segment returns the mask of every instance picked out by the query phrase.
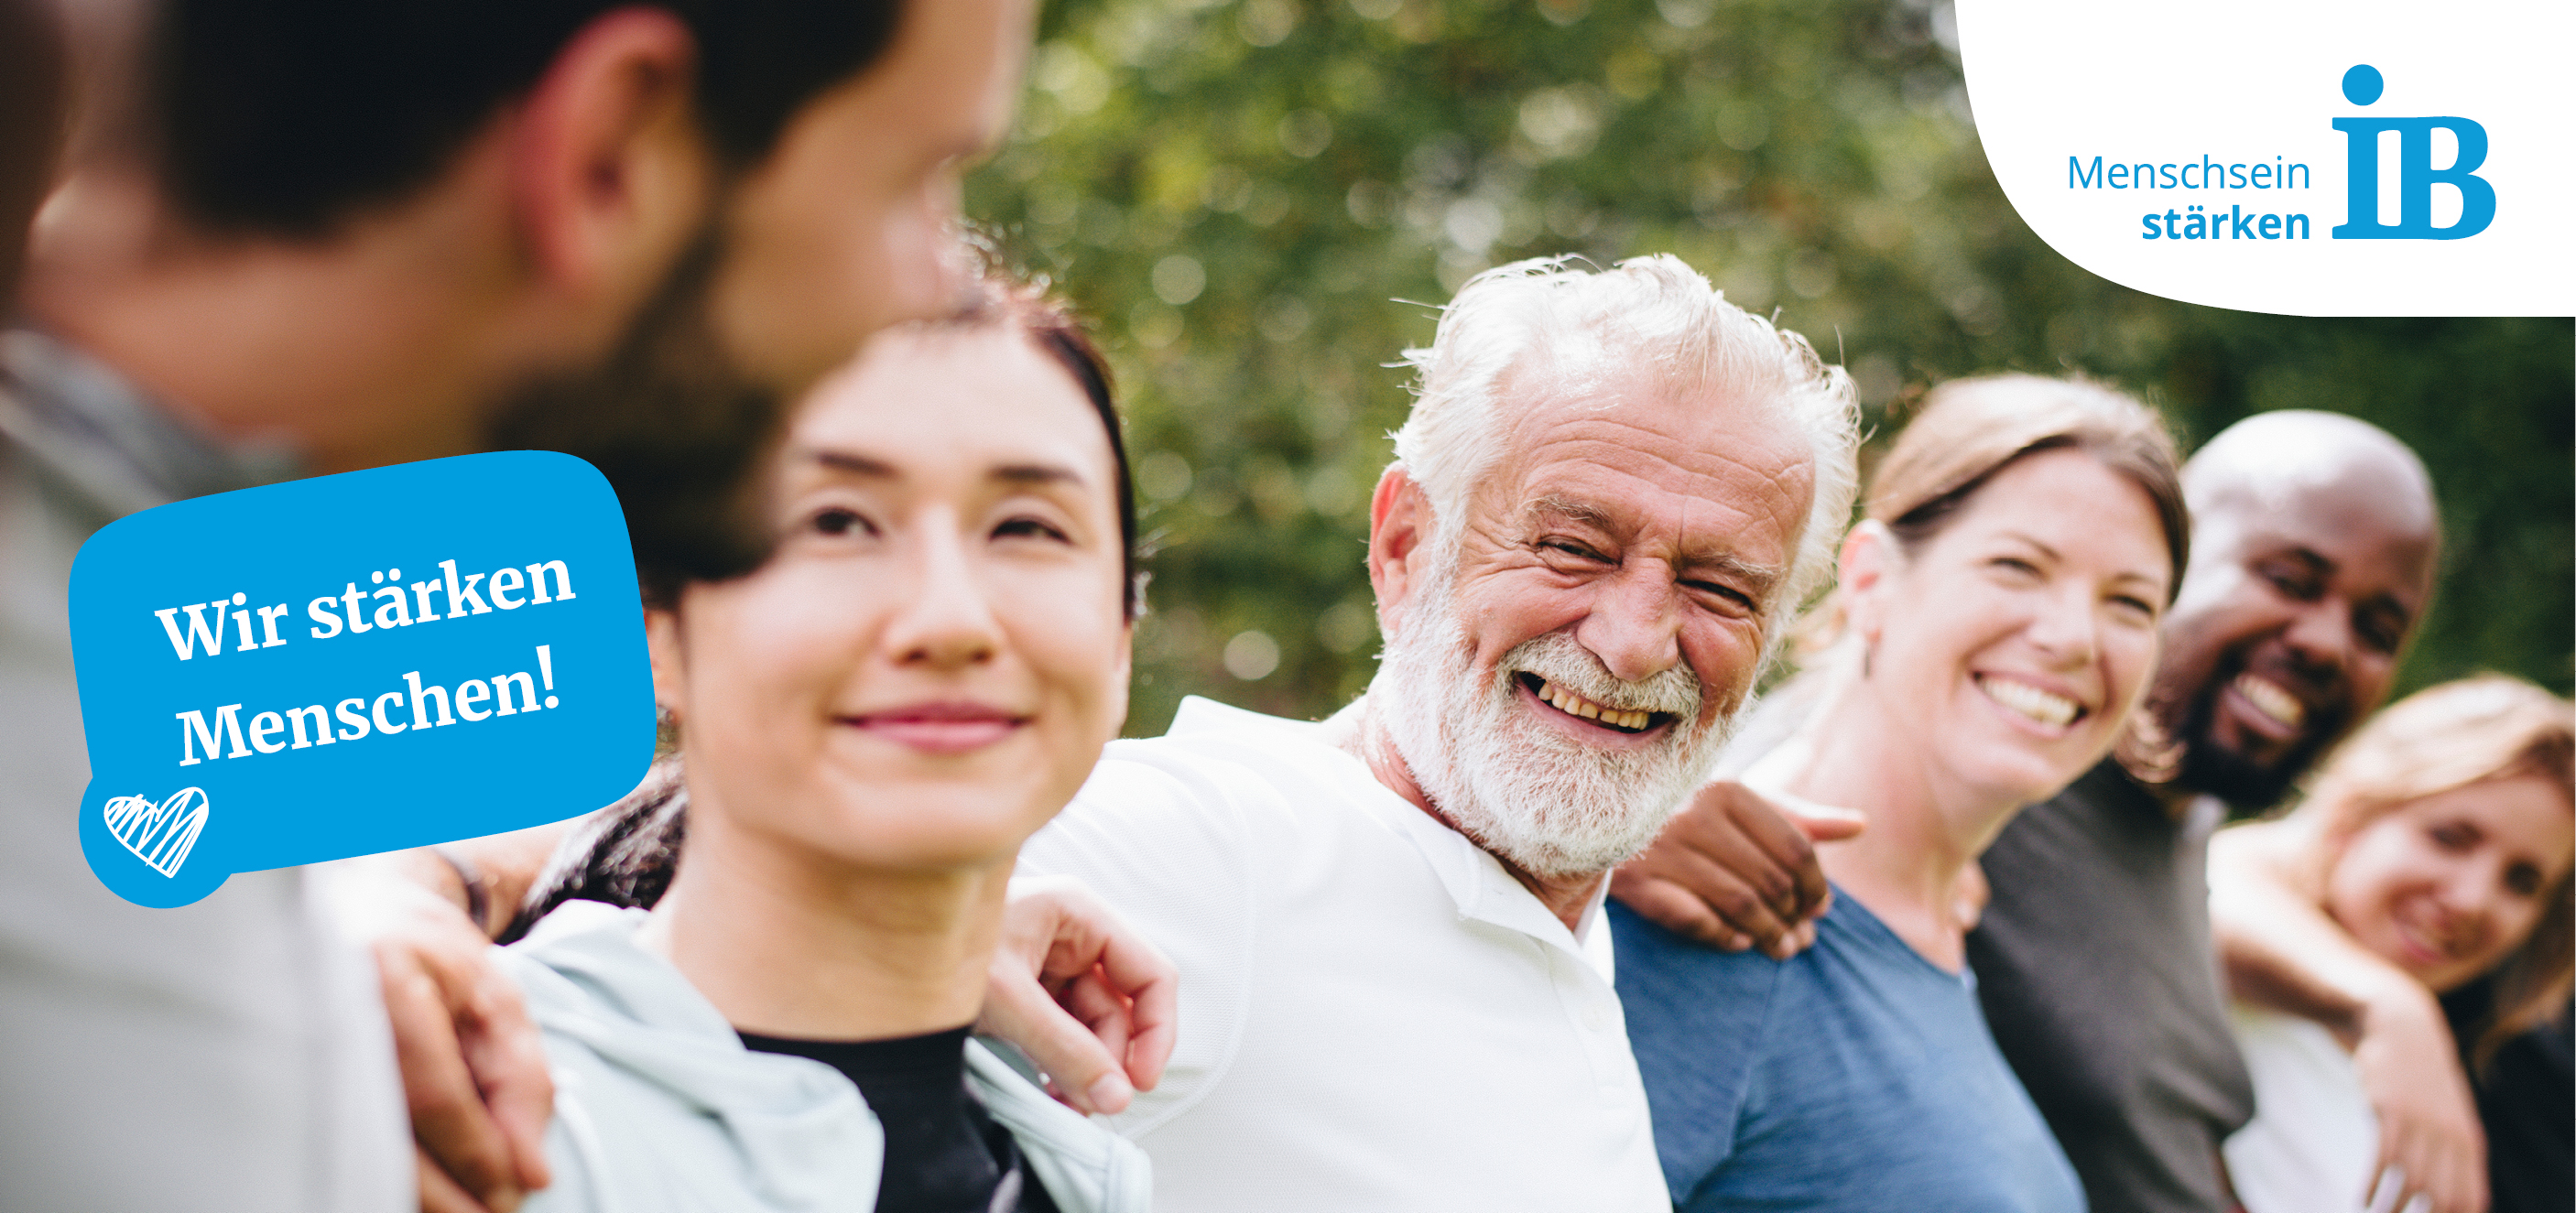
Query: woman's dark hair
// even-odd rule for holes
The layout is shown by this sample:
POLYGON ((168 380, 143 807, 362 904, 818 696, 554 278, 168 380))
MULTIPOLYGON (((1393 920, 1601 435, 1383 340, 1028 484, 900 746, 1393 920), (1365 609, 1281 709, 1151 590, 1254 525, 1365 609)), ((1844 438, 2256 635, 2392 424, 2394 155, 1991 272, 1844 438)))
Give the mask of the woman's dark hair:
MULTIPOLYGON (((1069 374, 1099 415, 1113 459, 1115 495, 1122 556, 1123 607, 1130 621, 1143 615, 1146 575, 1140 568, 1133 481, 1114 398, 1114 381, 1107 363, 1074 314, 1044 289, 988 270, 970 293, 970 299, 945 319, 921 323, 915 332, 1016 330, 1069 374)), ((637 551, 639 583, 646 605, 665 609, 676 604, 685 585, 700 578, 688 561, 641 550, 637 551)))
POLYGON ((946 324, 970 328, 1000 324, 1018 328, 1071 375, 1098 413, 1114 460, 1116 506, 1120 529, 1125 614, 1131 621, 1143 616, 1146 575, 1139 567, 1139 547, 1133 481, 1115 402, 1112 373, 1100 351, 1071 311, 1039 286, 1009 284, 988 274, 979 300, 946 324))

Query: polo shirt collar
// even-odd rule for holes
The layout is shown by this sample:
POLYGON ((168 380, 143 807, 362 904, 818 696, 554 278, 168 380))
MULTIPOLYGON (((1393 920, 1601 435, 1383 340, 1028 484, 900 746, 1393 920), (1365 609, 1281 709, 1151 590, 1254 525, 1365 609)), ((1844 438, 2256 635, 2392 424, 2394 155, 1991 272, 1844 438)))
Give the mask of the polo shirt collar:
POLYGON ((1312 753, 1303 758, 1347 786, 1353 799, 1374 818, 1414 844, 1454 902, 1459 917, 1513 930, 1570 954, 1598 970, 1605 968, 1607 950, 1586 946, 1600 934, 1599 922, 1609 883, 1603 879, 1578 921, 1582 933, 1573 932, 1491 855, 1461 833, 1383 785, 1360 759, 1323 740, 1319 724, 1284 720, 1194 696, 1185 698, 1168 732, 1172 735, 1258 731, 1267 747, 1289 740, 1312 753))

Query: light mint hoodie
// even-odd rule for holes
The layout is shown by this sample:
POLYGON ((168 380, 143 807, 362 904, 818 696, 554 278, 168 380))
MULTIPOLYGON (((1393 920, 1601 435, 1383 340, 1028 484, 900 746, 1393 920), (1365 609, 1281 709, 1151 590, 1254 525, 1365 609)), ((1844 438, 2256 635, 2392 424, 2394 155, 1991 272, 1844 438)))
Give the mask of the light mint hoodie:
MULTIPOLYGON (((543 1034, 557 1095, 546 1147, 554 1181, 524 1206, 526 1213, 699 1213, 706 1210, 756 1210, 765 1213, 869 1213, 875 1203, 883 1156, 883 1132, 855 1086, 833 1067, 807 1058, 748 1051, 724 1016, 669 963, 635 944, 647 913, 574 900, 557 909, 503 956, 543 1034)), ((991 1117, 1014 1135, 1032 1176, 1066 1213, 1146 1213, 1152 1196, 1149 1163, 1139 1149, 1056 1102, 981 1044, 967 1044, 968 1083, 991 1117)))

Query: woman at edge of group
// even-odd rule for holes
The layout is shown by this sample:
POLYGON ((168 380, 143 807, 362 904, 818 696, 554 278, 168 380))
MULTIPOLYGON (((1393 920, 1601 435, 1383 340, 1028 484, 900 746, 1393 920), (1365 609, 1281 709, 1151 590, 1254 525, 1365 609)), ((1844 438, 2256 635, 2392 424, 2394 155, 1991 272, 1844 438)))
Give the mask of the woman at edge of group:
POLYGON ((1789 739, 1750 764, 1743 781, 1782 801, 1863 810, 1871 825, 1858 839, 1819 848, 1836 894, 1811 949, 1788 961, 1705 949, 1613 905, 1619 981, 1677 1207, 2069 1213, 2086 1205, 2076 1174, 1992 1041, 1964 963, 1976 858, 2020 808, 2052 794, 2096 764, 2119 739, 2156 663, 2159 623, 2187 557, 2188 527, 2174 445, 2157 414, 2127 396, 2091 383, 2012 375, 1954 382, 1935 389, 1876 474, 1863 520, 1844 540, 1835 601, 1821 617, 1830 646, 1780 699, 1812 706, 1789 739))
POLYGON ((556 1181, 525 1206, 534 1212, 743 1209, 1143 1211, 1152 1187, 1143 1153, 1061 1105, 969 1037, 1000 935, 1005 891, 1019 845, 1069 801, 1123 721, 1135 614, 1133 497, 1102 362, 1068 318, 1031 291, 992 285, 964 318, 889 331, 797 411, 763 490, 783 537, 769 562, 745 577, 711 584, 643 569, 657 697, 681 739, 670 794, 690 817, 676 871, 652 911, 567 901, 509 951, 558 1079, 548 1150, 556 1181))
POLYGON ((2326 1208, 2386 1210, 2398 1186, 2381 1183, 2385 1158, 2368 1098, 2347 1051, 2359 1002, 2345 994, 2377 981, 2412 981, 2436 997, 2493 974, 2495 1005, 2468 1051, 2474 1069, 2486 1066, 2497 1046, 2560 1011, 2576 978, 2576 790, 2576 707, 2525 680, 2491 673, 2434 686, 2386 708, 2332 754, 2297 807, 2280 818, 2224 829, 2210 843, 2212 927, 2239 1001, 2232 1016, 2257 1094, 2257 1117, 2225 1144, 2224 1154, 2236 1192, 2249 1213, 2279 1213, 2326 1208), (2327 960, 2339 989, 2277 989, 2282 967, 2265 963, 2261 939, 2238 925, 2322 916, 2306 954, 2327 960), (2256 1007, 2263 1002, 2308 1009, 2306 1017, 2256 1007))

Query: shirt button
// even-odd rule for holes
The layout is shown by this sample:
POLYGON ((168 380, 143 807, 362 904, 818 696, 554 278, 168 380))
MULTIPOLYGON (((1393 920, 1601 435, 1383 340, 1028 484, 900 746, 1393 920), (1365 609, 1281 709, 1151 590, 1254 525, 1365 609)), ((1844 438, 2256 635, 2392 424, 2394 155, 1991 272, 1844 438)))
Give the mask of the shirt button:
POLYGON ((1606 1032, 1612 1027, 1612 1013, 1606 1001, 1596 999, 1586 1003, 1581 1013, 1581 1021, 1584 1027, 1595 1032, 1606 1032))

